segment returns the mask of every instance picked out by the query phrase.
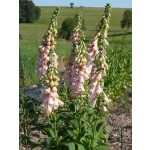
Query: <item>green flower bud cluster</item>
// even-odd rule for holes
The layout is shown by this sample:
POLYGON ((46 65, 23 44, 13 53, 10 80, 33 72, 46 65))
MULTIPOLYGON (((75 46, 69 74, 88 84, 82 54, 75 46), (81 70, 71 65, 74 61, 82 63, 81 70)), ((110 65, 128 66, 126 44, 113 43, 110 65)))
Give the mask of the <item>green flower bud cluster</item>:
POLYGON ((43 39, 42 44, 47 46, 51 46, 51 49, 54 49, 56 47, 54 46, 56 43, 54 39, 57 35, 57 29, 55 27, 57 24, 57 17, 59 13, 60 9, 59 7, 57 8, 56 9, 53 13, 51 20, 46 33, 44 35, 43 39), (52 46, 53 44, 53 48, 52 46))
POLYGON ((111 8, 110 4, 107 4, 105 7, 104 15, 103 16, 98 26, 97 32, 100 32, 101 33, 99 37, 98 35, 98 46, 99 52, 94 61, 99 67, 98 71, 102 73, 103 76, 106 76, 106 71, 108 68, 108 66, 106 62, 107 57, 106 56, 107 52, 106 54, 106 49, 109 44, 107 40, 106 41, 107 37, 107 34, 109 26, 109 20, 111 8))
POLYGON ((81 29, 82 25, 82 15, 81 10, 77 15, 77 23, 75 28, 74 31, 72 38, 72 45, 73 59, 73 63, 74 67, 78 67, 83 68, 85 67, 82 67, 86 65, 86 61, 87 61, 85 56, 87 52, 86 51, 86 46, 84 42, 85 38, 84 31, 81 29))

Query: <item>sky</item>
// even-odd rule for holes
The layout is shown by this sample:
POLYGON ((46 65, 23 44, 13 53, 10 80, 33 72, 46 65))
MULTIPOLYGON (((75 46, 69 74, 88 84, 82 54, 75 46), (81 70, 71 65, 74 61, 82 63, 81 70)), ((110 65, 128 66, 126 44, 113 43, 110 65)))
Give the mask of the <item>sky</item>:
POLYGON ((132 0, 32 0, 35 5, 38 6, 70 6, 70 3, 74 3, 74 7, 84 6, 85 7, 105 7, 106 3, 110 3, 112 8, 132 8, 132 0))

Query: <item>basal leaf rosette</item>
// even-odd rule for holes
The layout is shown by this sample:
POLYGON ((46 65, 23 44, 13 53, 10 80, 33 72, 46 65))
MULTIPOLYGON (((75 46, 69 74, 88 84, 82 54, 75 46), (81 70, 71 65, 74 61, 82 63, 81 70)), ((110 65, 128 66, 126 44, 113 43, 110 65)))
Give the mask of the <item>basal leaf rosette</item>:
POLYGON ((53 108, 56 109, 64 104, 59 98, 59 96, 57 92, 57 88, 59 80, 58 75, 57 67, 58 65, 58 60, 57 62, 58 57, 56 53, 54 51, 56 43, 55 38, 57 35, 57 30, 55 27, 57 24, 57 17, 59 12, 59 8, 56 8, 56 9, 53 13, 50 24, 49 24, 47 32, 44 34, 41 46, 39 46, 38 68, 38 77, 39 77, 43 87, 44 88, 41 95, 42 103, 41 108, 46 111, 45 115, 47 116, 51 114, 53 108))

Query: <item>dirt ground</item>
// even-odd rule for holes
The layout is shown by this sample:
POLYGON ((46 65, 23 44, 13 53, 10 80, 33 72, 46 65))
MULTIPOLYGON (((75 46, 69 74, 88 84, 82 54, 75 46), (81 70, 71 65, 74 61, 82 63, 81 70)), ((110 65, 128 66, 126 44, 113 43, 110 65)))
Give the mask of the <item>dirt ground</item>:
POLYGON ((119 103, 117 103, 112 106, 110 106, 109 111, 108 115, 107 113, 106 116, 108 121, 108 125, 106 128, 107 132, 109 132, 109 140, 111 145, 110 146, 108 150, 132 150, 132 90, 130 89, 127 90, 129 96, 127 101, 123 104, 119 103))
MULTIPOLYGON (((106 129, 109 134, 110 148, 109 146, 108 150, 132 150, 132 89, 127 89, 128 99, 124 104, 120 103, 116 103, 111 106, 110 105, 108 109, 109 111, 110 112, 106 113, 106 117, 108 122, 106 129)), ((34 85, 36 86, 28 87, 26 90, 26 95, 31 99, 39 99, 40 91, 40 89, 41 87, 34 85)), ((31 139, 32 142, 34 142, 38 141, 38 136, 41 136, 43 139, 47 138, 38 131, 35 131, 35 137, 34 135, 31 139)), ((27 148, 22 148, 22 150, 31 150, 30 146, 27 148)), ((40 148, 36 148, 35 150, 42 150, 42 148, 38 147, 40 148)))

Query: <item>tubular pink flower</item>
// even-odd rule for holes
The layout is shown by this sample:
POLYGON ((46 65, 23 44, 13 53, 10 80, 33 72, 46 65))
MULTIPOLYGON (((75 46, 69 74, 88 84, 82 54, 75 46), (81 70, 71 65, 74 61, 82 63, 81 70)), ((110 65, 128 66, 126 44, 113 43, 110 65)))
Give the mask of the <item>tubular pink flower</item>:
POLYGON ((106 107, 104 106, 103 105, 103 109, 106 113, 108 111, 106 107))
POLYGON ((98 36, 100 35, 99 31, 93 38, 93 39, 88 45, 87 51, 88 53, 88 59, 86 63, 86 67, 88 68, 88 74, 92 73, 91 72, 92 67, 93 63, 93 61, 98 53, 99 53, 98 46, 97 48, 98 40, 98 36))
POLYGON ((95 89, 95 93, 97 94, 101 94, 103 91, 103 90, 100 86, 99 84, 98 84, 95 89))
POLYGON ((109 104, 111 102, 110 98, 109 100, 107 96, 104 92, 104 102, 105 104, 109 104))
POLYGON ((92 99, 90 102, 92 107, 95 107, 96 101, 96 99, 92 99))

